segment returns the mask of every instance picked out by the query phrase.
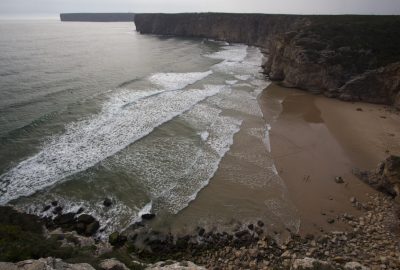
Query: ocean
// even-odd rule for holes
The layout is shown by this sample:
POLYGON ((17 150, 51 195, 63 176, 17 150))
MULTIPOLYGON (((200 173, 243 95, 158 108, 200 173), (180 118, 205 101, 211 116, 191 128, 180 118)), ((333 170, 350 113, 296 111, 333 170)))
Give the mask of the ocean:
MULTIPOLYGON (((134 23, 64 23, 57 21, 10 21, 0 21, 0 205, 9 204, 25 212, 51 217, 55 215, 51 209, 44 210, 53 200, 63 207, 63 212, 76 211, 80 208, 100 221, 102 235, 125 228, 141 219, 142 213, 156 213, 160 226, 167 226, 169 220, 190 210, 191 206, 219 174, 229 180, 228 186, 263 192, 257 196, 257 202, 230 204, 231 211, 225 211, 226 202, 222 201, 214 208, 195 209, 212 217, 224 216, 225 220, 260 217, 268 222, 291 228, 299 226, 294 210, 286 198, 286 190, 269 155, 268 126, 256 99, 269 83, 261 73, 262 54, 258 48, 203 39, 189 39, 143 35, 136 33, 134 23), (255 155, 250 146, 240 146, 240 141, 247 141, 261 153, 255 155), (112 204, 109 208, 103 205, 104 198, 111 198, 112 204), (237 157, 240 161, 231 162, 229 157, 237 157), (239 145, 237 149, 232 149, 236 139, 239 145)), ((228 189, 215 189, 207 200, 221 199, 228 189)))

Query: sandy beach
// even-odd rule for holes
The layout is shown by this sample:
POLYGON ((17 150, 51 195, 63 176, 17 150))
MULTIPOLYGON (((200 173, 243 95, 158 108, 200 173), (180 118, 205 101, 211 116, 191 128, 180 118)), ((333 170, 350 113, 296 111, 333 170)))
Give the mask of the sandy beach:
POLYGON ((261 95, 259 101, 266 119, 273 122, 270 133, 272 155, 279 174, 283 179, 289 191, 289 195, 299 212, 301 222, 300 233, 304 234, 341 229, 346 229, 346 225, 337 222, 331 223, 333 218, 339 214, 347 213, 358 216, 359 212, 351 206, 350 197, 357 197, 359 201, 367 200, 367 196, 377 192, 362 182, 352 174, 352 168, 373 169, 390 154, 398 155, 400 151, 400 115, 385 106, 361 103, 349 103, 310 94, 300 90, 284 88, 272 83, 261 95), (344 179, 344 184, 337 184, 334 179, 339 176, 344 179), (274 100, 280 100, 281 104, 270 104, 274 100), (276 118, 276 110, 282 111, 276 118))

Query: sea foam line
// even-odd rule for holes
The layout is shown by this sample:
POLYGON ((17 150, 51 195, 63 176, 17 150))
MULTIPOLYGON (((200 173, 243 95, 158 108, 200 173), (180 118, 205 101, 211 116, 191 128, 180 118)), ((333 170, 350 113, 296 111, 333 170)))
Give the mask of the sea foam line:
MULTIPOLYGON (((37 191, 53 185, 69 176, 87 169, 108 157, 113 155, 132 143, 152 132, 154 128, 170 120, 186 111, 199 102, 218 93, 225 86, 207 86, 203 89, 193 89, 182 91, 172 91, 172 79, 163 84, 168 85, 167 90, 155 90, 120 94, 111 95, 110 99, 105 103, 102 110, 98 115, 67 125, 64 134, 52 138, 45 144, 40 152, 25 160, 9 171, 0 176, 0 204, 4 204, 21 196, 29 196, 37 191)), ((178 88, 182 88, 209 75, 210 72, 186 75, 189 73, 174 77, 178 88)), ((162 79, 158 84, 163 85, 162 79)))

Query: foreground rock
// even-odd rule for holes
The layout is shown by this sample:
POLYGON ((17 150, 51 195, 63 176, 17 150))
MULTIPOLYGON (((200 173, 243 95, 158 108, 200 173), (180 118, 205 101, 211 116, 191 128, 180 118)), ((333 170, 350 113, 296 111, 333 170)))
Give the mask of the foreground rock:
POLYGON ((303 238, 293 233, 285 242, 278 242, 265 231, 263 222, 259 221, 255 224, 244 224, 233 233, 214 231, 207 231, 203 228, 198 228, 194 234, 175 236, 154 231, 147 227, 135 227, 121 234, 115 234, 111 239, 113 243, 117 243, 116 247, 119 251, 129 249, 131 256, 136 256, 139 260, 147 262, 162 261, 156 264, 151 264, 148 269, 184 269, 185 265, 189 265, 193 269, 239 269, 308 269, 312 270, 355 269, 400 269, 400 250, 399 241, 400 225, 397 205, 388 197, 384 195, 374 195, 367 201, 363 202, 354 197, 348 202, 359 210, 360 218, 345 213, 339 214, 333 219, 343 224, 347 224, 348 230, 328 232, 320 235, 307 235, 303 238), (125 240, 121 243, 116 241, 120 236, 125 240), (186 262, 194 262, 195 266, 186 262))
POLYGON ((79 264, 70 264, 66 263, 59 259, 49 258, 44 259, 34 260, 29 260, 23 261, 16 263, 8 263, 0 262, 0 270, 96 270, 90 265, 85 263, 79 264))
MULTIPOLYGON (((360 212, 360 218, 344 213, 334 216, 335 221, 347 224, 348 230, 328 232, 320 235, 307 235, 303 238, 293 233, 285 242, 278 242, 267 233, 263 222, 259 221, 254 224, 244 224, 233 232, 207 231, 203 228, 198 228, 193 234, 177 236, 156 232, 145 226, 136 226, 123 233, 116 233, 110 240, 115 245, 113 249, 106 243, 97 243, 75 233, 64 232, 60 229, 50 234, 47 239, 36 234, 25 234, 18 230, 16 235, 10 234, 13 240, 0 241, 1 256, 7 255, 5 260, 17 261, 18 256, 44 256, 51 254, 61 254, 65 258, 86 258, 96 269, 111 270, 142 269, 146 267, 150 269, 193 269, 309 269, 400 269, 400 252, 399 239, 400 227, 398 207, 390 197, 381 194, 370 197, 368 201, 361 201, 355 197, 348 201, 360 212), (17 243, 15 253, 9 253, 13 250, 13 242, 17 243), (124 262, 113 259, 116 254, 124 262), (32 240, 32 245, 23 246, 32 240), (33 253, 26 253, 28 247, 33 253), (157 260, 162 262, 154 264, 157 260)), ((60 260, 50 259, 42 259, 37 262, 30 261, 29 264, 50 265, 48 269, 93 269, 85 264, 69 266, 60 260)), ((19 219, 19 214, 5 207, 2 223, 8 217, 10 225, 13 220, 28 218, 37 221, 35 217, 23 214, 19 219)), ((30 269, 28 268, 14 268, 24 264, 1 264, 4 269, 30 269)), ((81 219, 92 221, 88 216, 81 219)), ((8 231, 0 231, 1 236, 8 231)), ((34 230, 40 231, 40 226, 34 230)), ((22 229, 29 230, 29 226, 22 229)))
POLYGON ((146 268, 146 270, 176 270, 180 269, 185 270, 206 270, 206 268, 199 266, 191 262, 186 261, 180 262, 171 261, 168 261, 164 262, 159 262, 155 264, 151 265, 146 268))
POLYGON ((384 162, 380 163, 375 171, 363 171, 356 169, 352 172, 362 180, 376 189, 394 197, 398 197, 400 194, 400 157, 396 156, 389 156, 384 162))

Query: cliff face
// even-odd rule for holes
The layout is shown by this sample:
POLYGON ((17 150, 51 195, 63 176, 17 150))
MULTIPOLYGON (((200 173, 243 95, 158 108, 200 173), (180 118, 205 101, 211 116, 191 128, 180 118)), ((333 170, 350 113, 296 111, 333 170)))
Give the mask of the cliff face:
POLYGON ((266 45, 271 37, 278 33, 286 32, 290 29, 295 29, 306 23, 306 19, 300 16, 271 15, 259 14, 234 14, 212 13, 184 13, 180 14, 137 14, 135 18, 136 29, 141 33, 146 34, 152 34, 182 36, 213 39, 236 43, 243 43, 262 47, 266 48, 266 45))
POLYGON ((400 62, 400 16, 309 16, 287 15, 245 14, 195 13, 197 14, 136 14, 135 19, 136 29, 143 34, 156 34, 215 39, 258 46, 267 54, 268 61, 262 65, 265 72, 272 80, 279 81, 285 86, 298 88, 347 100, 361 100, 369 102, 389 104, 398 104, 400 87, 396 82, 390 83, 386 81, 398 78, 398 73, 391 68, 383 68, 393 63, 400 62), (375 85, 354 90, 355 84, 350 82, 364 74, 369 78, 376 76, 375 85))
POLYGON ((59 15, 61 16, 60 17, 61 21, 67 21, 88 22, 130 22, 134 21, 134 14, 130 13, 64 13, 59 15))

